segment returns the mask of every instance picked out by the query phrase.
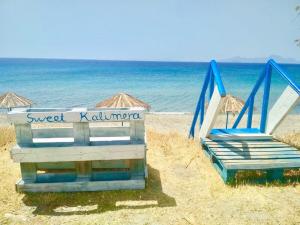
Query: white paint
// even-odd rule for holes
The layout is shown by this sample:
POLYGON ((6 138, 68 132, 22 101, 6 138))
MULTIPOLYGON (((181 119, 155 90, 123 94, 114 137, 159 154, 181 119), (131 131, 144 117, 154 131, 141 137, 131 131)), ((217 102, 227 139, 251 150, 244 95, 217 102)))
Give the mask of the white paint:
POLYGON ((26 111, 17 111, 15 110, 8 113, 8 118, 11 122, 16 124, 47 123, 61 123, 84 122, 117 122, 137 120, 144 120, 145 108, 115 109, 102 109, 88 110, 84 108, 74 108, 72 109, 57 109, 53 110, 49 109, 29 109, 26 111))
POLYGON ((223 102, 222 103, 222 98, 218 90, 217 85, 214 89, 214 91, 211 99, 208 106, 204 119, 203 123, 201 127, 199 135, 200 135, 200 138, 204 138, 208 137, 209 134, 215 123, 217 117, 219 113, 219 111, 222 106, 223 102))
POLYGON ((57 162, 76 161, 99 160, 109 160, 132 159, 144 159, 145 155, 145 150, 143 144, 133 144, 129 145, 116 145, 94 146, 83 146, 61 147, 55 147, 27 148, 21 148, 18 146, 14 147, 11 152, 11 156, 14 162, 57 162))
POLYGON ((271 135, 284 119, 292 108, 295 106, 300 99, 300 97, 296 91, 289 86, 287 86, 287 87, 283 92, 270 111, 268 116, 266 133, 271 135))

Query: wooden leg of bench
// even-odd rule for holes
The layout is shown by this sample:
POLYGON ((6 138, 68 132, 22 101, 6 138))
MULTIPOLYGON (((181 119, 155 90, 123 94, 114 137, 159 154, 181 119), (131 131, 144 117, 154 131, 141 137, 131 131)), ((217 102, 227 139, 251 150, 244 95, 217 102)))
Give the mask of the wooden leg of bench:
POLYGON ((267 179, 272 181, 273 180, 281 180, 283 177, 284 169, 274 169, 270 170, 267 170, 267 179))
POLYGON ((84 161, 82 162, 76 162, 77 181, 79 181, 90 180, 91 178, 91 174, 92 170, 91 161, 84 161))
POLYGON ((224 169, 222 176, 225 183, 230 184, 230 183, 234 183, 236 181, 235 177, 236 179, 236 175, 237 171, 235 170, 228 170, 224 169))
POLYGON ((20 163, 22 179, 28 183, 34 183, 36 181, 37 173, 36 164, 34 163, 20 163))
POLYGON ((140 159, 136 160, 131 160, 130 164, 130 168, 131 176, 134 177, 140 176, 144 177, 145 175, 145 165, 144 160, 140 159))

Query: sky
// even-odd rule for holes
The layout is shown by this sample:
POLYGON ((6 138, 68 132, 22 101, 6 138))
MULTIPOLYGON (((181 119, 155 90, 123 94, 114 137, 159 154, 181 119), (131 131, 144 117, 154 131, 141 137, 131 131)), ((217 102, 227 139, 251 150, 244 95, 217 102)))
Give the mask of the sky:
POLYGON ((0 0, 0 57, 41 58, 99 59, 104 60, 138 60, 171 61, 207 61, 211 59, 226 59, 234 57, 255 58, 267 57, 271 55, 279 55, 283 57, 296 59, 300 61, 300 47, 296 46, 294 40, 300 37, 300 18, 295 11, 295 7, 300 4, 299 0, 210 0, 204 1, 198 0, 74 0, 0 0))

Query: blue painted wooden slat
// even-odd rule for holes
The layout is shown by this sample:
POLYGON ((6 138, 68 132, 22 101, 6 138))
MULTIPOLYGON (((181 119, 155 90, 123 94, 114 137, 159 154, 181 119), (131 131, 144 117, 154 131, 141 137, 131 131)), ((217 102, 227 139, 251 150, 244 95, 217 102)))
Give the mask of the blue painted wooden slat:
POLYGON ((197 104, 192 123, 190 129, 189 134, 189 138, 194 138, 195 130, 196 123, 199 116, 199 123, 200 127, 201 127, 204 120, 205 104, 205 100, 206 92, 209 85, 209 101, 214 91, 215 84, 216 84, 219 92, 222 97, 226 96, 226 92, 215 60, 212 60, 209 65, 209 66, 203 85, 197 104))
POLYGON ((270 65, 268 64, 267 63, 266 70, 266 74, 265 81, 264 92, 262 105, 262 109, 260 125, 260 130, 263 134, 265 132, 266 128, 267 116, 268 112, 269 98, 271 82, 271 77, 272 69, 270 65))
POLYGON ((248 113, 247 124, 247 128, 251 128, 252 126, 252 121, 254 106, 254 100, 255 96, 252 96, 249 103, 248 113))
POLYGON ((215 81, 220 94, 222 97, 226 96, 226 93, 225 88, 222 81, 220 73, 218 69, 217 64, 215 60, 212 60, 211 62, 212 72, 214 76, 214 79, 215 81))
POLYGON ((215 83, 214 84, 215 80, 214 82, 214 76, 210 74, 210 85, 209 96, 209 100, 211 100, 212 95, 213 95, 215 83))
MULTIPOLYGON (((189 138, 194 138, 194 136, 195 128, 198 116, 201 109, 201 115, 202 115, 204 107, 201 107, 204 105, 205 93, 207 89, 210 79, 211 68, 210 65, 206 75, 202 88, 197 104, 193 119, 191 127, 189 133, 189 138)), ((202 122, 204 117, 205 116, 202 116, 202 122)))
POLYGON ((250 94, 247 100, 246 101, 244 106, 240 112, 232 128, 237 128, 237 127, 241 120, 244 114, 248 108, 251 100, 256 94, 261 84, 265 78, 265 68, 264 70, 261 74, 255 85, 250 94))
POLYGON ((273 59, 270 59, 269 61, 269 65, 270 63, 274 69, 275 68, 283 78, 287 81, 288 81, 288 83, 300 96, 300 89, 299 85, 296 84, 288 75, 273 59))

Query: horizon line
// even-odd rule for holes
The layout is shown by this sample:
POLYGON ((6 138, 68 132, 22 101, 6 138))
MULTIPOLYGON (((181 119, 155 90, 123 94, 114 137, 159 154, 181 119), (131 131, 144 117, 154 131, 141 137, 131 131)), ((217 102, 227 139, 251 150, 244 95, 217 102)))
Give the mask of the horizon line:
MULTIPOLYGON (((218 60, 216 59, 212 59, 207 61, 203 61, 199 60, 200 61, 192 60, 189 61, 185 60, 149 60, 129 59, 106 59, 86 58, 60 58, 36 57, 1 57, 0 55, 0 59, 10 59, 31 60, 59 60, 80 61, 103 61, 130 62, 152 62, 173 63, 208 63, 213 60, 214 60, 218 63, 225 63, 231 64, 229 63, 246 64, 263 64, 267 63, 268 59, 266 57, 266 61, 256 62, 246 61, 247 59, 248 58, 245 58, 239 57, 246 60, 245 61, 245 62, 241 62, 231 61, 231 59, 222 59, 218 60)), ((300 63, 300 62, 285 62, 283 63, 279 62, 277 63, 282 64, 299 65, 300 63)), ((254 61, 255 59, 256 58, 252 58, 254 61)), ((278 60, 275 59, 276 63, 278 60)), ((292 59, 296 61, 298 60, 292 59)), ((249 60, 251 60, 251 59, 250 57, 249 60)))

